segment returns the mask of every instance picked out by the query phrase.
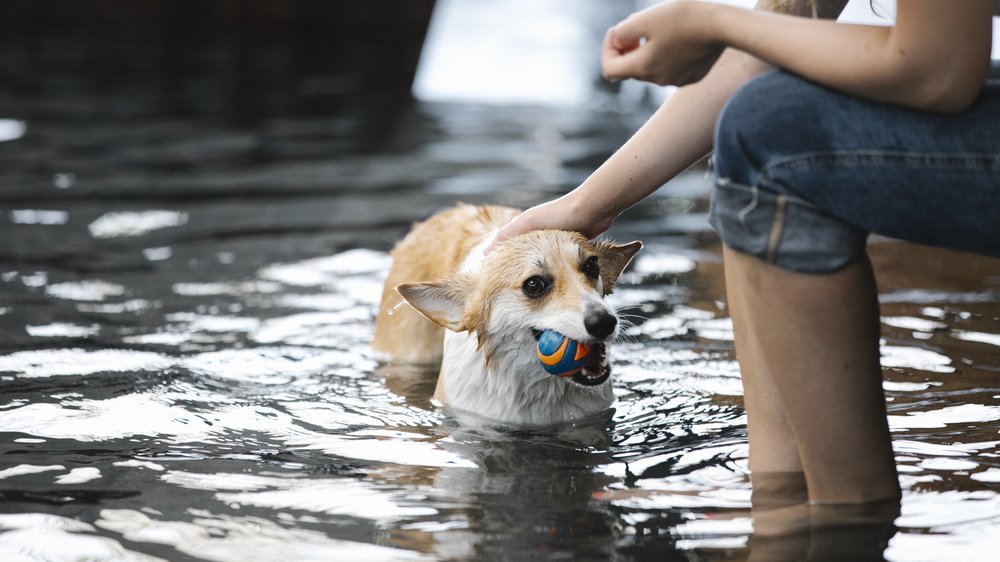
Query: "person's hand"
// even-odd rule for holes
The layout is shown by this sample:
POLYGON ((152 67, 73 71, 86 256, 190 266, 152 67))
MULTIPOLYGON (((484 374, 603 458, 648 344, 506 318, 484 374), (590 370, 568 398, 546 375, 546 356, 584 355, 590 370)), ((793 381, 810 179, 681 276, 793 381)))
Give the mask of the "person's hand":
POLYGON ((548 229, 580 232, 589 239, 594 238, 607 230, 613 221, 613 217, 607 218, 593 218, 581 210, 568 195, 563 197, 529 208, 513 219, 499 231, 494 240, 484 252, 488 254, 499 244, 508 239, 531 231, 548 229))
POLYGON ((710 69, 725 47, 712 36, 711 16, 720 6, 698 2, 668 2, 633 14, 606 32, 602 49, 602 68, 604 76, 611 80, 633 78, 657 84, 682 86, 700 80, 710 69))

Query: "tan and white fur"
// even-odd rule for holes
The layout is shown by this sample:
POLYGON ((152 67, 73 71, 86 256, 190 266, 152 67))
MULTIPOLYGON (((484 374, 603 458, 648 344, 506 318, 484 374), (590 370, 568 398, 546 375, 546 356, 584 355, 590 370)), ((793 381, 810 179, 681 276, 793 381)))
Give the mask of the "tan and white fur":
POLYGON ((602 298, 613 290, 616 280, 642 245, 638 242, 622 245, 588 240, 578 233, 550 230, 530 232, 501 242, 488 254, 484 253, 500 228, 519 213, 514 208, 459 206, 442 212, 417 225, 392 251, 393 262, 385 284, 377 317, 373 348, 389 355, 393 364, 441 365, 434 398, 452 408, 502 422, 520 425, 548 425, 585 420, 607 410, 614 400, 606 349, 618 334, 617 315, 602 298), (538 332, 553 329, 571 338, 592 344, 592 358, 582 372, 566 379, 546 373, 536 355, 538 332))

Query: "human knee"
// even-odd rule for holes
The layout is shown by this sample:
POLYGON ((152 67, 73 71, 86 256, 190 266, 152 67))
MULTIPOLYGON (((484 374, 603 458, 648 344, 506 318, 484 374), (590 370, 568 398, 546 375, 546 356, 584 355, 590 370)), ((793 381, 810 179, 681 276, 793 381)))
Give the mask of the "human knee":
POLYGON ((716 176, 745 185, 752 185, 755 181, 756 166, 748 150, 749 145, 747 135, 753 132, 757 126, 749 103, 738 93, 724 107, 717 121, 714 136, 714 147, 713 162, 716 176))
POLYGON ((782 72, 771 72, 754 79, 738 91, 724 109, 717 123, 715 142, 716 187, 712 194, 710 221, 724 243, 731 248, 786 269, 802 273, 832 273, 862 257, 867 233, 845 223, 810 202, 807 195, 818 179, 810 169, 775 165, 801 152, 817 149, 824 141, 813 125, 817 118, 815 112, 826 92, 798 77, 782 72))
POLYGON ((766 131, 772 130, 764 117, 769 100, 765 93, 769 89, 768 84, 779 73, 771 72, 752 80, 737 91, 724 107, 717 121, 714 136, 714 163, 717 176, 744 185, 752 185, 755 181, 756 170, 761 164, 757 150, 767 140, 766 131))
POLYGON ((762 168, 770 162, 801 151, 806 147, 814 148, 823 142, 822 135, 817 135, 816 125, 822 117, 822 111, 817 109, 826 105, 822 99, 830 93, 797 76, 781 71, 770 71, 751 80, 736 92, 723 109, 716 123, 714 160, 717 176, 742 185, 754 185, 762 168))

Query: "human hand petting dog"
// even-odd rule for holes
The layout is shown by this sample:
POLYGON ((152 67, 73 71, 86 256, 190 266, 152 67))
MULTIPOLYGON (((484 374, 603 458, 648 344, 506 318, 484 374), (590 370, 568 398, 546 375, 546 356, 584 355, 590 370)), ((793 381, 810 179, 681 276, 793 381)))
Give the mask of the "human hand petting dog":
POLYGON ((527 209, 500 229, 491 244, 483 252, 489 254, 503 241, 534 230, 560 230, 581 233, 589 239, 595 238, 606 231, 612 224, 614 217, 602 217, 590 211, 585 204, 587 198, 576 196, 577 192, 572 192, 557 199, 527 209))
POLYGON ((707 74, 724 49, 724 45, 718 41, 712 27, 713 17, 717 6, 701 2, 678 1, 657 5, 629 16, 606 32, 602 49, 602 72, 609 81, 633 78, 661 85, 681 86, 696 82, 707 74))
MULTIPOLYGON (((717 39, 713 24, 716 5, 699 2, 677 1, 658 5, 631 15, 607 31, 602 48, 602 69, 605 77, 614 80, 634 78, 659 84, 682 85, 698 81, 705 75, 725 48, 717 39)), ((489 254, 503 241, 527 232, 546 229, 576 231, 591 239, 605 232, 619 213, 639 200, 651 190, 645 189, 608 190, 607 185, 598 181, 588 186, 589 180, 575 190, 555 200, 527 209, 500 230, 484 253, 489 254)), ((624 179, 627 169, 606 164, 608 175, 624 179)))

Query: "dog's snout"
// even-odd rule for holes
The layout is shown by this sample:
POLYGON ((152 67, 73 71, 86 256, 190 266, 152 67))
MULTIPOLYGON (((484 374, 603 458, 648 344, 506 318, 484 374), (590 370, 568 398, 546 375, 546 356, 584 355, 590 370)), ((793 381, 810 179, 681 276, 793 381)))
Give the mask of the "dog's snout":
POLYGON ((606 338, 613 333, 617 325, 617 319, 615 315, 603 309, 595 309, 590 311, 585 317, 584 322, 585 327, 588 333, 595 338, 602 339, 606 338))

